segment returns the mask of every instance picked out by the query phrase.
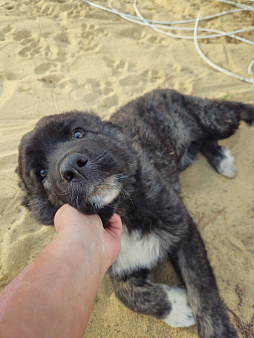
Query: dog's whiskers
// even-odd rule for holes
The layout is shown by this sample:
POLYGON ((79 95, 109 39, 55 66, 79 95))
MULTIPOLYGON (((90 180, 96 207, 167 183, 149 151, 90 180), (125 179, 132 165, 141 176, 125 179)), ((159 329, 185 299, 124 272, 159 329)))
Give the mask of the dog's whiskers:
POLYGON ((124 193, 122 194, 127 197, 127 199, 128 197, 131 202, 134 209, 134 203, 130 195, 126 190, 121 187, 120 192, 120 193, 124 193))

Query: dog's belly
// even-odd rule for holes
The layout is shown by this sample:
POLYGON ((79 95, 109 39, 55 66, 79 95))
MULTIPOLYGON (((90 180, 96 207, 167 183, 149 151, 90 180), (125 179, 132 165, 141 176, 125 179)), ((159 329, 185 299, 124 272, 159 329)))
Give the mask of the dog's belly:
POLYGON ((139 268, 146 268, 151 269, 163 255, 163 251, 161 245, 161 239, 154 234, 150 234, 143 236, 136 230, 129 233, 125 225, 123 225, 123 232, 121 240, 121 250, 118 257, 112 266, 112 271, 113 275, 117 276, 121 276, 125 273, 129 273, 139 268))

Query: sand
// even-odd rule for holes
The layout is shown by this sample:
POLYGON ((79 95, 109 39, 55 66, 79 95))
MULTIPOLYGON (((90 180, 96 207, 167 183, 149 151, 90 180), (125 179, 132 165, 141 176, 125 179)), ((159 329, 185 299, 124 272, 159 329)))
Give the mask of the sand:
MULTIPOLYGON (((0 275, 1 288, 8 284, 47 244, 55 235, 54 228, 38 224, 21 205, 22 195, 17 185, 18 180, 14 171, 17 164, 18 144, 23 134, 31 129, 40 117, 74 109, 93 110, 103 118, 108 118, 119 106, 140 95, 155 88, 172 88, 187 94, 210 98, 222 98, 254 104, 254 89, 252 85, 230 77, 214 70, 204 63, 198 55, 192 41, 170 38, 150 29, 127 21, 115 15, 95 9, 79 0, 29 0, 25 1, 7 0, 0 3, 0 191, 0 252, 1 256, 0 275)), ((235 325, 242 325, 245 335, 249 327, 248 337, 253 336, 250 332, 254 309, 254 258, 253 234, 254 204, 254 129, 242 125, 236 135, 222 142, 230 147, 236 159, 238 174, 234 179, 229 180, 215 173, 204 158, 200 154, 192 167, 181 174, 182 194, 189 210, 197 223, 206 244, 210 260, 215 272, 222 297, 230 310, 230 316, 235 325)), ((173 329, 156 319, 136 314, 127 309, 115 298, 109 279, 106 275, 98 292, 85 337, 197 337, 196 327, 185 329, 173 329)), ((178 0, 143 1, 140 10, 144 16, 159 20, 178 20, 196 16, 200 10, 203 15, 219 12, 229 6, 201 0, 192 1, 178 0)), ((200 43, 201 48, 210 58, 223 67, 245 76, 247 67, 253 58, 253 47, 231 39, 219 38, 200 43)), ((239 13, 207 22, 202 26, 228 31, 253 25, 254 17, 249 13, 239 13)), ((162 263, 155 271, 156 279, 168 283, 179 283, 169 263, 162 263)), ((117 1, 115 5, 124 10, 130 10, 130 1, 125 1, 126 6, 117 1)), ((249 32, 242 35, 254 42, 254 32, 249 32)))

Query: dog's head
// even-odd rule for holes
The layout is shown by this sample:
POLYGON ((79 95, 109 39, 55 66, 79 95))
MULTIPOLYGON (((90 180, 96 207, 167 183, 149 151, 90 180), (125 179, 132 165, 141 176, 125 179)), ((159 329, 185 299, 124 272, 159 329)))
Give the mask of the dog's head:
POLYGON ((32 131, 23 136, 19 148, 19 159, 17 171, 20 178, 20 185, 25 194, 23 203, 32 213, 35 218, 45 224, 53 224, 54 216, 60 206, 67 203, 74 207, 83 213, 90 214, 98 213, 105 224, 113 213, 121 192, 132 172, 134 167, 133 158, 130 145, 121 131, 118 127, 109 122, 102 122, 98 116, 88 113, 73 112, 43 117, 36 125, 32 131))

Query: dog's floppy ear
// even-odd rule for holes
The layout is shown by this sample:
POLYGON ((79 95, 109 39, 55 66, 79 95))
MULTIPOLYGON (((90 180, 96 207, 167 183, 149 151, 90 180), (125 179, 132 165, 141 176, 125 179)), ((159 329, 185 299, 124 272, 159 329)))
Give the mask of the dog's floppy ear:
POLYGON ((56 208, 52 205, 46 200, 37 194, 32 196, 30 197, 32 198, 27 197, 28 205, 27 207, 31 212, 34 218, 44 225, 54 225, 54 218, 58 208, 56 208))
POLYGON ((23 183, 21 179, 21 175, 18 165, 14 171, 19 177, 18 187, 19 186, 23 191, 24 189, 25 188, 23 183))
POLYGON ((22 180, 21 174, 18 166, 17 166, 14 172, 19 176, 19 180, 18 185, 19 187, 22 191, 24 193, 22 202, 21 204, 27 208, 29 209, 29 200, 27 194, 27 190, 22 180))
POLYGON ((57 210, 57 209, 52 206, 47 200, 45 200, 39 196, 39 194, 34 193, 36 194, 31 195, 23 182, 21 173, 20 172, 19 167, 15 168, 15 173, 17 173, 20 179, 18 184, 21 189, 23 193, 23 199, 21 204, 28 209, 32 213, 33 217, 41 223, 45 225, 53 225, 54 223, 54 217, 57 210))

